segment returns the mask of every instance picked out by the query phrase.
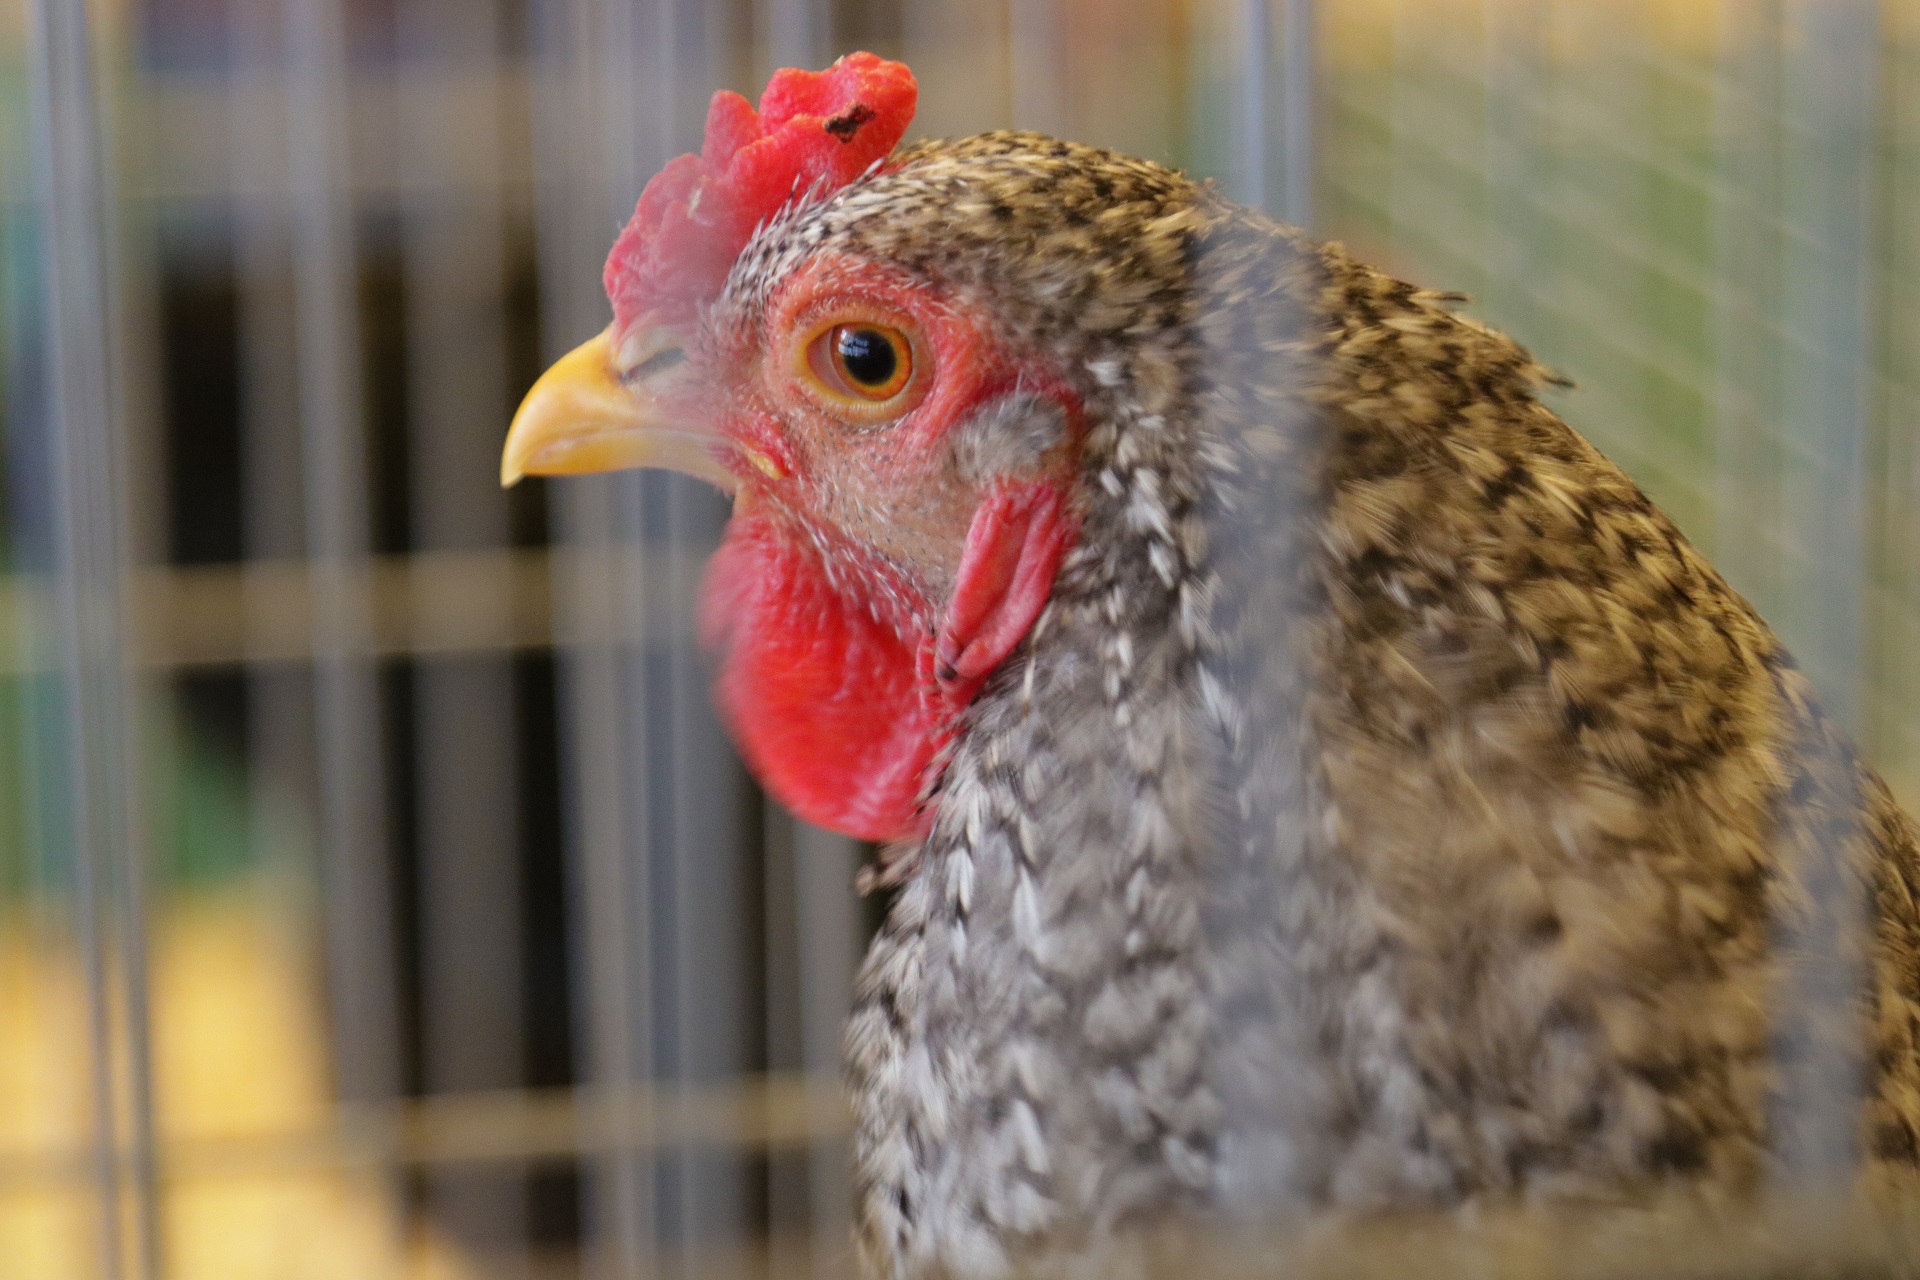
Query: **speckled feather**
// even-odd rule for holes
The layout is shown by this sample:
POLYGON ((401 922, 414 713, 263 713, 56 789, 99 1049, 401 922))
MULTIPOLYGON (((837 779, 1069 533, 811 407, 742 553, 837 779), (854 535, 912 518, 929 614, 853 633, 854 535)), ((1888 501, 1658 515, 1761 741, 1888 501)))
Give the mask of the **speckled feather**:
MULTIPOLYGON (((1051 1273, 1124 1274, 1098 1245, 1115 1227, 1171 1213, 1362 1211, 1550 1195, 1626 1199, 1679 1185, 1736 1198, 1821 1151, 1821 1106, 1843 1099, 1838 1140, 1883 1165, 1912 1162, 1920 1129, 1920 874, 1912 825, 1832 724, 1772 633, 1627 478, 1539 401, 1548 374, 1517 344, 1455 311, 1455 300, 1389 278, 1159 166, 1031 134, 917 145, 838 194, 801 196, 742 253, 712 322, 749 315, 778 277, 821 250, 870 256, 992 313, 1019 349, 1042 352, 1085 402, 1079 537, 1038 625, 970 708, 934 794, 929 837, 889 852, 872 878, 900 888, 865 968, 846 1044, 857 1116, 860 1239, 875 1276, 994 1276, 1023 1263, 1051 1273)), ((1003 411, 961 430, 956 467, 1059 430, 1003 411)))

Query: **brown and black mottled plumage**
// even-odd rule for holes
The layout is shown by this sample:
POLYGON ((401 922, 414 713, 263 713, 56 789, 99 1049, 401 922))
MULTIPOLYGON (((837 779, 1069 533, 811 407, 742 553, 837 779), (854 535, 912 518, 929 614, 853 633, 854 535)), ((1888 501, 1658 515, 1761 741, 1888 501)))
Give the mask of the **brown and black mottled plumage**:
MULTIPOLYGON (((771 281, 822 249, 871 256, 990 311, 1019 350, 1042 352, 1085 403, 1078 538, 1038 625, 969 710, 935 795, 925 842, 889 851, 878 877, 900 889, 866 966, 849 1035, 863 1250, 876 1274, 976 1276, 1089 1249, 1114 1228, 1162 1214, 1438 1206, 1501 1197, 1632 1197, 1679 1184, 1739 1197, 1781 1169, 1912 1161, 1920 1128, 1920 877, 1912 825, 1833 725, 1772 633, 1625 476, 1539 402, 1545 372, 1517 344, 1454 311, 1451 299, 1389 278, 1153 164, 1030 135, 1005 133, 906 149, 889 169, 769 223, 741 256, 718 312, 751 307, 771 281)), ((964 470, 1047 447, 1063 427, 1036 404, 964 428, 952 464, 964 470)))

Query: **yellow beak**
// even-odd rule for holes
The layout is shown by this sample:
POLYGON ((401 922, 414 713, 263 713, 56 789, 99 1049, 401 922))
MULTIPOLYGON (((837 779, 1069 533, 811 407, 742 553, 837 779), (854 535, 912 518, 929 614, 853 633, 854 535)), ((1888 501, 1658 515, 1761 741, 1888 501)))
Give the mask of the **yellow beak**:
MULTIPOLYGON (((623 380, 617 367, 610 331, 605 331, 562 357, 534 383, 513 418, 501 457, 501 484, 508 488, 526 475, 583 474, 646 466, 665 467, 694 475, 731 492, 738 482, 711 452, 717 438, 664 420, 658 398, 644 377, 623 380)), ((638 370, 654 352, 642 350, 630 363, 638 370)))

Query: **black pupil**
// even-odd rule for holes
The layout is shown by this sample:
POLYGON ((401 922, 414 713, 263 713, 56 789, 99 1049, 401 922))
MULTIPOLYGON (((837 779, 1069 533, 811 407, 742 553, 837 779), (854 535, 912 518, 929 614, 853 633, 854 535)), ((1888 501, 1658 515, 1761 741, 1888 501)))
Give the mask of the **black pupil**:
POLYGON ((837 336, 837 352, 847 376, 863 386, 874 387, 885 385, 896 373, 899 358, 893 345, 883 333, 871 328, 847 327, 840 330, 837 336))

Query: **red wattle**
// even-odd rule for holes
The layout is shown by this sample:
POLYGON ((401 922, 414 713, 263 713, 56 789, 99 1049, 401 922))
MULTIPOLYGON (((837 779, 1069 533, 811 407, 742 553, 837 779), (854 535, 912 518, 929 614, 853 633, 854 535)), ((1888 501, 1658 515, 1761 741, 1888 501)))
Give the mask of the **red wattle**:
POLYGON ((865 585, 856 576, 843 591, 830 582, 814 546, 768 518, 742 515, 730 522, 725 540, 709 564, 701 601, 702 638, 720 653, 716 700, 749 767, 775 797, 805 820, 864 839, 888 842, 919 834, 925 823, 916 806, 926 772, 949 734, 947 710, 923 696, 921 646, 902 638, 915 632, 910 620, 870 613, 865 592, 857 598, 845 593, 865 585))
POLYGON ((964 707, 988 675, 1004 661, 1032 627, 1050 595, 1053 581, 1076 529, 1062 490, 1054 482, 1042 481, 1001 482, 977 508, 967 533, 953 593, 937 637, 938 680, 950 703, 964 707))
POLYGON ((878 842, 923 835, 927 816, 918 807, 930 768, 951 736, 953 719, 1026 635, 1044 606, 1075 527, 1063 494, 1052 482, 1003 482, 980 504, 968 532, 953 595, 936 634, 929 634, 924 620, 870 607, 873 602, 912 598, 903 583, 884 590, 872 577, 885 569, 844 564, 830 576, 817 543, 773 517, 736 515, 708 568, 701 599, 701 639, 721 656, 715 697, 743 756, 764 787, 797 815, 820 826, 878 842))

